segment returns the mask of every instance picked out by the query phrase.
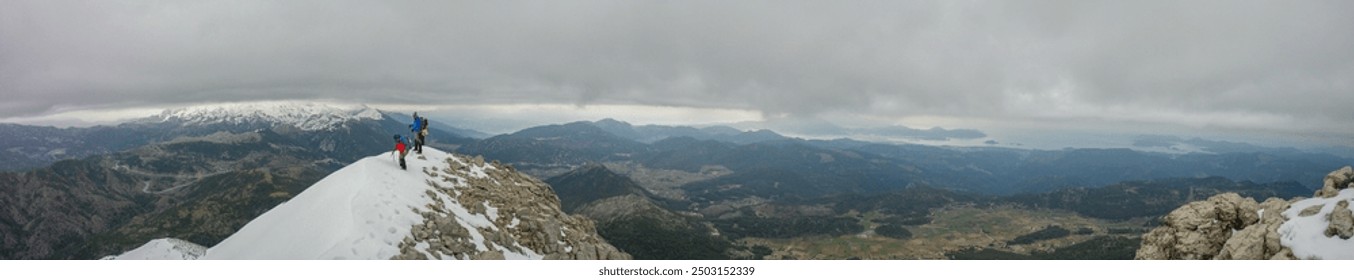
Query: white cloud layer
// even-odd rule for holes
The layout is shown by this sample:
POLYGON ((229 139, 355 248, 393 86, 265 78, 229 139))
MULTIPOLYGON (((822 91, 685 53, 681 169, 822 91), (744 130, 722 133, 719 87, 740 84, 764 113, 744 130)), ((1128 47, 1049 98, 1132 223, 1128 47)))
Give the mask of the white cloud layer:
POLYGON ((1210 130, 1289 135, 1330 143, 1353 137, 1354 109, 1354 1, 879 1, 842 2, 664 1, 494 1, 490 2, 358 1, 20 1, 6 1, 0 20, 0 120, 34 120, 88 108, 108 109, 162 107, 170 104, 271 99, 324 99, 377 104, 489 105, 475 108, 531 108, 522 114, 570 114, 556 105, 500 105, 505 104, 569 104, 631 120, 653 117, 655 123, 699 117, 739 119, 758 118, 831 118, 842 126, 891 125, 942 120, 969 120, 946 128, 1060 127, 1074 130, 1089 126, 1127 131, 1210 130), (693 111, 651 112, 634 108, 699 108, 693 111))

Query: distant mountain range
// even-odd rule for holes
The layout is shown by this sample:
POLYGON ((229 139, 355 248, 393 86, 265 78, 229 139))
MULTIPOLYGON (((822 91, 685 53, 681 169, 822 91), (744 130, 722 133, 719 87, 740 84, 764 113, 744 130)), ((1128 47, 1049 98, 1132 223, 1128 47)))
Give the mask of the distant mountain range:
MULTIPOLYGON (((0 124, 0 170, 21 170, 45 166, 61 160, 82 158, 121 151, 139 146, 187 137, 195 137, 221 132, 239 133, 265 129, 297 137, 324 152, 334 152, 328 156, 344 162, 350 161, 366 153, 356 153, 388 145, 369 141, 375 138, 388 144, 395 133, 411 135, 407 126, 412 119, 406 115, 379 111, 365 106, 349 106, 300 102, 262 102, 198 106, 167 110, 157 115, 112 126, 99 126, 84 128, 62 128, 8 124, 0 124), (362 140, 348 139, 347 135, 358 135, 362 140)), ((434 120, 430 138, 432 145, 453 148, 485 135, 480 132, 448 126, 434 120)))
MULTIPOLYGON (((21 135, 0 138, 0 145, 8 148, 2 163, 24 162, 7 167, 28 169, 22 172, 0 172, 0 203, 13 208, 0 214, 0 259, 95 258, 122 251, 155 237, 173 236, 206 246, 215 244, 261 213, 299 193, 321 177, 360 158, 389 151, 393 146, 392 135, 409 131, 406 123, 366 107, 343 108, 320 104, 265 104, 257 106, 230 106, 226 109, 204 108, 172 110, 158 116, 115 126, 61 129, 15 125, 0 126, 0 135, 21 135)), ((458 146, 474 140, 434 128, 429 137, 434 146, 458 146)))
POLYGON ((488 138, 463 146, 460 151, 512 163, 537 176, 551 177, 588 162, 637 164, 649 168, 692 172, 708 166, 722 166, 734 172, 724 177, 688 185, 683 188, 698 194, 708 193, 705 189, 722 185, 741 185, 738 190, 717 191, 735 196, 812 196, 845 192, 863 192, 896 190, 914 184, 995 194, 1033 193, 1072 187, 1099 186, 1123 181, 1187 177, 1198 178, 1214 176, 1258 182, 1293 181, 1312 189, 1320 183, 1313 180, 1332 167, 1354 163, 1354 159, 1325 154, 1279 149, 1243 152, 1170 154, 1121 149, 1028 150, 1004 148, 961 148, 873 143, 844 139, 826 141, 789 138, 767 131, 733 134, 726 128, 703 128, 656 126, 634 126, 608 119, 600 121, 541 126, 488 138))
MULTIPOLYGON (((1354 159, 1290 149, 1247 149, 1243 144, 1201 153, 1159 153, 1125 149, 1034 150, 887 144, 850 140, 808 140, 786 137, 770 130, 744 131, 728 127, 638 126, 610 119, 533 127, 509 134, 490 136, 433 120, 431 146, 501 162, 551 184, 565 210, 597 220, 599 234, 638 258, 713 259, 763 258, 769 249, 758 240, 860 234, 906 240, 915 227, 932 222, 935 211, 956 207, 1001 205, 1067 211, 1083 217, 1110 220, 1153 218, 1184 203, 1227 191, 1262 197, 1308 193, 1322 182, 1314 180, 1335 167, 1354 164, 1354 159)), ((0 124, 0 168, 11 171, 0 172, 0 204, 15 210, 0 213, 0 259, 96 258, 126 250, 155 238, 172 236, 209 247, 216 244, 255 217, 298 194, 324 176, 354 161, 390 150, 392 134, 408 134, 409 116, 364 107, 303 103, 268 103, 175 109, 150 118, 113 126, 67 129, 0 124)), ((1140 144, 1155 147, 1182 142, 1208 144, 1194 140, 1150 139, 1140 144)))

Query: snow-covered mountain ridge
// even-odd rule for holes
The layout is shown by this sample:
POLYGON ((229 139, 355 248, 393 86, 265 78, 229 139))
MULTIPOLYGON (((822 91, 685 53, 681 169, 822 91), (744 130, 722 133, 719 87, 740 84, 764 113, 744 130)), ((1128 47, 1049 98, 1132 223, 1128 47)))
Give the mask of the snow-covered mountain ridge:
POLYGON ((378 110, 362 105, 350 105, 297 101, 266 101, 264 102, 229 103, 193 106, 167 110, 144 120, 154 122, 182 122, 186 124, 215 124, 219 123, 234 124, 267 123, 282 125, 290 125, 302 130, 311 131, 339 129, 345 122, 364 119, 382 119, 382 114, 378 110))
POLYGON ((401 170, 390 153, 364 158, 329 175, 295 197, 254 219, 234 234, 203 252, 182 252, 178 248, 195 248, 172 239, 158 239, 113 259, 181 259, 198 256, 202 259, 628 259, 629 255, 621 252, 598 236, 593 223, 584 217, 565 214, 560 208, 559 200, 548 185, 499 163, 485 163, 482 158, 456 155, 426 147, 423 155, 411 154, 408 158, 409 170, 401 170))

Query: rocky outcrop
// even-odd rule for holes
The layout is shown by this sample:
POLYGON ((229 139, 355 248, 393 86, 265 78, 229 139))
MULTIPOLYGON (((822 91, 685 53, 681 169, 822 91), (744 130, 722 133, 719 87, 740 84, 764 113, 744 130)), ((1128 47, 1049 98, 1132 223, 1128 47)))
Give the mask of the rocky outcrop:
POLYGON ((1338 194, 1341 189, 1354 188, 1354 168, 1347 166, 1329 174, 1324 178, 1323 187, 1315 193, 1314 197, 1330 198, 1338 194))
POLYGON ((446 204, 451 200, 438 200, 426 207, 432 211, 421 211, 425 223, 412 226, 411 234, 400 245, 400 253, 395 259, 451 258, 456 259, 505 259, 502 249, 525 255, 536 255, 545 259, 630 259, 629 255, 617 249, 599 236, 593 221, 579 215, 568 215, 561 208, 559 199, 548 185, 498 162, 485 163, 482 157, 475 156, 464 162, 448 158, 448 168, 423 170, 428 176, 441 180, 428 182, 436 191, 429 190, 427 196, 452 198, 458 205, 454 208, 446 204), (466 227, 456 217, 457 207, 462 207, 471 214, 488 216, 492 225, 466 227), (489 248, 495 244, 517 244, 521 247, 489 248), (450 187, 454 185, 467 187, 450 187))
POLYGON ((1253 200, 1241 197, 1233 192, 1215 196, 1203 201, 1192 202, 1170 213, 1163 219, 1164 225, 1153 230, 1144 236, 1143 246, 1139 249, 1138 258, 1143 259, 1211 259, 1220 252, 1233 233, 1259 221, 1258 204, 1253 200))
MULTIPOLYGON (((1241 197, 1233 192, 1217 195, 1203 201, 1192 202, 1173 211, 1163 218, 1163 225, 1145 234, 1135 259, 1296 259, 1291 248, 1286 247, 1282 241, 1281 227, 1292 218, 1284 214, 1306 217, 1325 215, 1329 225, 1325 230, 1326 237, 1336 236, 1347 239, 1354 234, 1354 214, 1349 210, 1347 201, 1340 201, 1334 205, 1335 210, 1327 214, 1321 214, 1325 204, 1310 205, 1300 210, 1289 211, 1301 198, 1287 200, 1272 198, 1257 204, 1253 199, 1241 197)), ((1348 166, 1326 175, 1324 187, 1314 193, 1317 198, 1334 198, 1343 189, 1354 187, 1354 172, 1348 166)))
POLYGON ((1325 232, 1326 237, 1338 236, 1343 239, 1348 239, 1354 236, 1354 215, 1348 207, 1349 205, 1348 201, 1341 201, 1336 204, 1336 208, 1331 213, 1329 218, 1330 222, 1325 232))
POLYGON ((1277 230, 1286 220, 1280 213, 1290 208, 1291 204, 1287 201, 1276 198, 1270 198, 1259 205, 1257 212, 1259 219, 1257 223, 1248 225, 1233 234, 1224 244, 1222 250, 1213 258, 1218 259, 1267 259, 1279 254, 1284 250, 1280 242, 1277 230))

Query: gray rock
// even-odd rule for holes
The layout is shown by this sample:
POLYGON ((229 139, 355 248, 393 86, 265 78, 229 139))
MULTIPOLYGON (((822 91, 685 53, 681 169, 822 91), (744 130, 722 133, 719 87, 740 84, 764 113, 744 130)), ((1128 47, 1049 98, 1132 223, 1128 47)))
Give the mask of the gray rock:
POLYGON ((415 241, 420 241, 428 239, 431 235, 431 233, 427 226, 421 224, 414 226, 411 232, 414 232, 413 239, 415 241))
MULTIPOLYGON (((428 251, 438 257, 451 256, 460 259, 502 259, 504 252, 524 253, 529 250, 550 259, 630 259, 629 255, 609 244, 597 234, 595 225, 587 217, 565 214, 561 209, 557 196, 547 184, 499 163, 490 163, 497 168, 483 170, 489 177, 481 178, 469 175, 470 166, 481 166, 486 164, 483 157, 459 157, 468 163, 461 164, 449 159, 446 167, 428 170, 443 172, 439 176, 452 183, 449 188, 440 188, 435 180, 426 182, 437 192, 429 191, 426 195, 451 197, 470 213, 487 215, 486 203, 497 210, 497 217, 492 219, 493 227, 468 229, 460 225, 440 201, 428 205, 429 211, 422 212, 424 223, 413 227, 411 239, 428 240, 431 245, 428 251), (492 252, 479 252, 469 237, 471 229, 484 237, 484 244, 477 244, 489 248, 492 252), (570 244, 574 248, 569 252, 564 252, 562 244, 570 244), (508 227, 516 218, 518 225, 508 227), (456 177, 463 180, 446 179, 456 177)), ((401 258, 405 258, 405 247, 412 248, 415 242, 401 243, 401 258)))
POLYGON ((1175 243, 1175 228, 1162 226, 1154 229, 1143 235, 1143 240, 1141 245, 1135 255, 1135 259, 1142 260, 1159 260, 1174 259, 1173 255, 1175 243))
POLYGON ((1264 243, 1266 255, 1272 255, 1278 253, 1287 248, 1282 246, 1280 239, 1280 235, 1278 232, 1278 228, 1286 221, 1281 214, 1276 216, 1280 218, 1263 223, 1264 227, 1264 243))
MULTIPOLYGON (((1257 212, 1260 205, 1251 199, 1241 197, 1233 192, 1212 196, 1208 200, 1192 202, 1173 211, 1163 218, 1165 229, 1155 229, 1144 236, 1143 242, 1135 259, 1212 259, 1218 256, 1231 236, 1233 230, 1241 230, 1260 221, 1257 212)), ((1236 250, 1244 249, 1253 245, 1237 243, 1232 246, 1236 250)), ((1255 239, 1262 249, 1264 234, 1257 234, 1255 239)))
POLYGON ((1348 188, 1354 188, 1354 169, 1349 166, 1345 166, 1345 167, 1330 173, 1324 178, 1323 187, 1315 193, 1316 197, 1330 198, 1336 196, 1339 192, 1341 190, 1348 188))
POLYGON ((1282 219, 1281 213, 1291 208, 1291 202, 1275 197, 1269 198, 1259 205, 1260 209, 1264 209, 1265 217, 1261 217, 1264 219, 1282 219))
POLYGON ((1224 244, 1222 249, 1214 259, 1227 260, 1262 260, 1270 257, 1266 253, 1266 245, 1265 241, 1268 228, 1265 224, 1257 224, 1248 227, 1232 235, 1224 244))
POLYGON ((505 258, 504 254, 499 251, 491 250, 489 251, 480 252, 472 256, 471 259, 476 260, 504 260, 505 258))
POLYGON ((406 249, 402 247, 401 253, 392 259, 409 260, 426 260, 427 258, 423 253, 419 253, 411 248, 406 249))
POLYGON ((1295 260, 1297 259, 1290 249, 1288 248, 1283 248, 1280 252, 1274 255, 1269 259, 1271 260, 1295 260))
MULTIPOLYGON (((1257 205, 1248 199, 1240 199, 1239 195, 1229 193, 1214 196, 1204 201, 1193 202, 1176 209, 1163 218, 1163 224, 1143 235, 1143 240, 1135 259, 1257 259, 1288 260, 1296 259, 1290 248, 1282 246, 1278 229, 1287 219, 1282 213, 1290 209, 1292 204, 1302 198, 1283 199, 1271 198, 1257 205)), ((1330 222, 1326 232, 1326 236, 1337 236, 1348 239, 1354 232, 1354 212, 1348 208, 1349 201, 1339 201, 1335 210, 1328 217, 1330 222)), ((1341 190, 1354 187, 1354 168, 1346 167, 1326 175, 1324 187, 1315 193, 1316 197, 1333 197, 1341 190)), ((1300 210, 1298 215, 1304 217, 1316 216, 1325 205, 1316 205, 1300 210)))
POLYGON ((1342 200, 1337 203, 1336 207, 1329 217, 1329 224, 1325 232, 1326 237, 1337 236, 1343 239, 1348 239, 1354 236, 1354 213, 1348 208, 1349 202, 1342 200))
POLYGON ((1300 211, 1299 214, 1300 217, 1306 217, 1314 215, 1320 212, 1321 208, 1325 207, 1323 206, 1325 205, 1314 205, 1300 211))
POLYGON ((600 259, 597 253, 599 251, 591 245, 592 244, 580 244, 574 248, 574 252, 577 259, 590 260, 596 259, 600 259))

